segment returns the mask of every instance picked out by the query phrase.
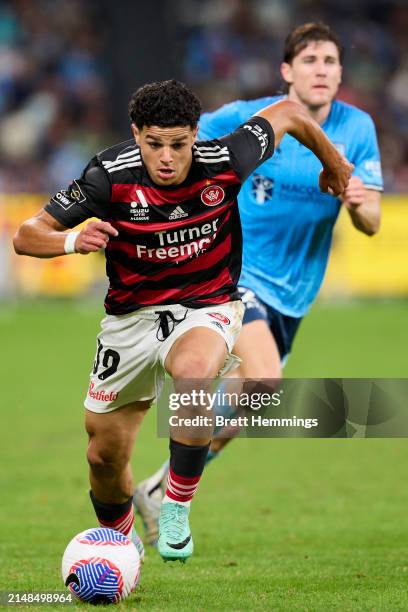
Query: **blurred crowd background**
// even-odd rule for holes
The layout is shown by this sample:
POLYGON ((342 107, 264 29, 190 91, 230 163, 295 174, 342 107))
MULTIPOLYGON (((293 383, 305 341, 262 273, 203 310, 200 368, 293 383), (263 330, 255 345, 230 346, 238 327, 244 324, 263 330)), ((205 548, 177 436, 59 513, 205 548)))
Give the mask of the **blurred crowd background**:
POLYGON ((387 192, 408 192, 408 3, 379 0, 179 0, 151 2, 150 15, 143 2, 121 0, 113 6, 110 2, 87 0, 3 0, 0 4, 0 192, 54 191, 78 174, 95 151, 127 135, 125 98, 143 81, 177 75, 190 84, 202 98, 205 108, 210 109, 238 97, 255 97, 277 93, 282 87, 279 71, 284 38, 292 27, 306 21, 321 20, 330 24, 339 34, 346 48, 344 80, 339 97, 370 112, 375 119, 380 139, 387 192), (128 39, 123 55, 117 54, 120 37, 128 39), (120 84, 118 77, 125 62, 129 67, 120 84), (141 55, 147 65, 140 71, 141 55), (166 35, 162 36, 161 29, 165 21, 166 35), (154 52, 145 47, 147 39, 154 52))
POLYGON ((69 181, 79 173, 92 152, 101 147, 110 139, 111 121, 109 110, 109 67, 104 66, 102 59, 104 36, 94 10, 97 5, 71 0, 15 0, 0 3, 0 153, 1 159, 0 192, 48 192, 69 181))
POLYGON ((279 70, 285 36, 294 27, 307 21, 324 21, 336 30, 345 46, 344 79, 338 97, 369 112, 376 123, 380 143, 386 194, 392 194, 384 199, 384 229, 372 240, 359 236, 348 223, 338 224, 333 260, 326 283, 340 293, 379 295, 408 295, 408 276, 401 269, 408 261, 408 4, 405 0, 236 0, 121 0, 113 4, 111 0, 0 0, 0 266, 0 296, 21 293, 68 293, 88 287, 94 275, 93 268, 82 260, 83 283, 79 282, 75 258, 59 258, 45 263, 16 257, 10 247, 10 238, 16 227, 44 203, 45 196, 67 186, 83 169, 95 152, 130 137, 127 106, 131 93, 144 82, 175 77, 186 81, 200 96, 207 111, 233 99, 271 95, 284 91, 279 70))

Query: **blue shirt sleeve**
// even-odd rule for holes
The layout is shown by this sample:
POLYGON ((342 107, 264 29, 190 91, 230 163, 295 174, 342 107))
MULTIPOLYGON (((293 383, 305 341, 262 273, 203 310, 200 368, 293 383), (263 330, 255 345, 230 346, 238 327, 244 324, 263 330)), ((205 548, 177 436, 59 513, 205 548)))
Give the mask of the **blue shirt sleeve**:
POLYGON ((360 117, 358 123, 358 140, 355 154, 351 160, 355 166, 353 175, 361 178, 366 188, 370 188, 383 191, 383 183, 381 167, 380 155, 374 123, 369 115, 364 114, 363 118, 360 117))
POLYGON ((199 140, 208 140, 217 139, 230 133, 237 129, 247 117, 241 118, 241 110, 239 100, 225 105, 213 112, 202 114, 199 123, 199 132, 198 136, 199 140))

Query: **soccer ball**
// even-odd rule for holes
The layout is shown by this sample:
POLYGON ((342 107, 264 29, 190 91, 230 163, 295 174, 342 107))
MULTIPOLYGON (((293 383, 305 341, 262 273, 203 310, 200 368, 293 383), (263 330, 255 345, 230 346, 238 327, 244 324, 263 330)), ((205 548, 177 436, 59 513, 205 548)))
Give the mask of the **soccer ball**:
POLYGON ((131 540, 116 530, 105 528, 93 528, 82 532, 75 536, 68 545, 64 553, 62 561, 62 576, 65 584, 74 596, 84 602, 95 604, 116 603, 126 598, 135 588, 139 580, 141 564, 140 555, 131 540))

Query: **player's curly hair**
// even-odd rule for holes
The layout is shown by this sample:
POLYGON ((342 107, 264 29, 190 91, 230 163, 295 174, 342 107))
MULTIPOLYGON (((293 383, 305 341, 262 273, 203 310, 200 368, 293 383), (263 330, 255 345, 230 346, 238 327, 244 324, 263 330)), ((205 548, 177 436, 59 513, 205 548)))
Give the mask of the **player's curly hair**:
POLYGON ((155 126, 164 127, 187 126, 196 127, 201 113, 201 103, 197 96, 182 82, 173 79, 164 81, 150 83, 142 86, 132 95, 129 105, 129 114, 133 123, 140 129, 144 126, 155 126))
POLYGON ((292 30, 286 38, 284 46, 283 61, 290 64, 297 55, 311 42, 329 41, 334 43, 338 50, 341 65, 343 61, 344 51, 342 43, 337 35, 327 24, 320 22, 309 22, 301 25, 292 30))

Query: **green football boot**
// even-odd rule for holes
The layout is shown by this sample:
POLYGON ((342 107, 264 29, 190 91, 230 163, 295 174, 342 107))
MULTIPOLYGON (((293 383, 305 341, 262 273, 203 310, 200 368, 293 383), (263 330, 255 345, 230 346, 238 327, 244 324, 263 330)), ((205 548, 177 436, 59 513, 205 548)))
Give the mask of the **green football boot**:
POLYGON ((174 503, 163 503, 161 507, 159 521, 159 528, 158 551, 165 562, 178 560, 184 562, 193 554, 193 542, 189 526, 188 516, 190 509, 182 504, 174 503))

